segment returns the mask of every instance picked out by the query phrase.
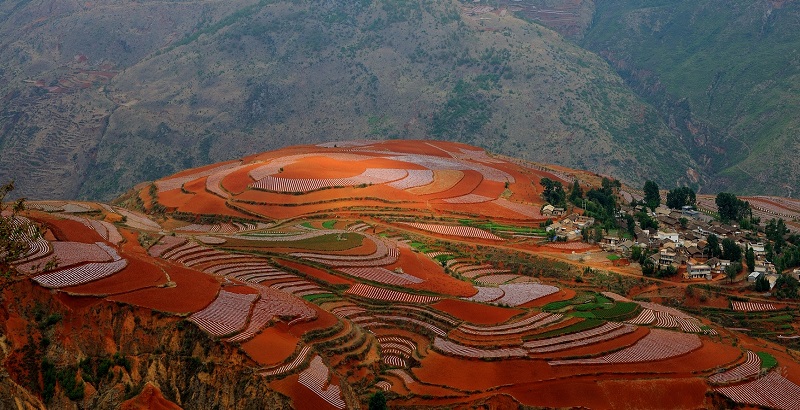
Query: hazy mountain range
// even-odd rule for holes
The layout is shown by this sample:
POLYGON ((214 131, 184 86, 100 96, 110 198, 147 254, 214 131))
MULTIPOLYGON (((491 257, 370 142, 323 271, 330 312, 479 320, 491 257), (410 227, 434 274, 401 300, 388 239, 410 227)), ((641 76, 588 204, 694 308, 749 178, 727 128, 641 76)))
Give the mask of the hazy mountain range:
POLYGON ((699 1, 544 1, 486 2, 369 0, 357 1, 113 1, 33 0, 0 2, 0 179, 16 178, 19 193, 35 198, 111 198, 141 181, 155 179, 178 170, 292 144, 363 138, 437 138, 471 143, 499 152, 609 174, 635 185, 651 178, 668 187, 686 183, 707 191, 727 189, 742 193, 790 194, 798 188, 797 81, 798 6, 793 2, 699 1))

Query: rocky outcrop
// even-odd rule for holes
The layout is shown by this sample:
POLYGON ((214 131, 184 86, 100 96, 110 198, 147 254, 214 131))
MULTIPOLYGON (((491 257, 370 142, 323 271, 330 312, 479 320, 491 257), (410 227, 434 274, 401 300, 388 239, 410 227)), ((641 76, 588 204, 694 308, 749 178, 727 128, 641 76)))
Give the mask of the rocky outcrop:
POLYGON ((46 291, 26 279, 5 283, 0 298, 0 333, 5 335, 2 360, 3 372, 0 376, 0 397, 15 397, 14 401, 0 402, 4 408, 74 408, 115 409, 128 399, 135 398, 173 404, 185 408, 290 409, 289 399, 271 390, 267 382, 254 371, 255 364, 237 348, 213 339, 183 319, 142 308, 108 302, 95 298, 79 298, 46 291))

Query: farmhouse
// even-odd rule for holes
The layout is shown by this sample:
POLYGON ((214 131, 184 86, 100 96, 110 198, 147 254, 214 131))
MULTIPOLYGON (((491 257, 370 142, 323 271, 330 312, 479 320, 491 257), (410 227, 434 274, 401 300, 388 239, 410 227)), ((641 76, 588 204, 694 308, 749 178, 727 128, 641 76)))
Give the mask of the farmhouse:
POLYGON ((708 280, 712 279, 711 267, 707 264, 698 262, 694 260, 690 260, 687 264, 687 269, 684 277, 687 279, 698 279, 700 278, 708 280))
POLYGON ((613 236, 604 236, 599 245, 603 250, 608 251, 617 251, 617 245, 621 240, 620 238, 613 236))
POLYGON ((763 243, 762 242, 758 242, 756 243, 751 243, 749 244, 750 248, 752 248, 754 253, 757 258, 761 256, 765 256, 766 254, 765 247, 763 243))
POLYGON ((552 205, 548 204, 543 207, 541 211, 542 215, 547 216, 560 216, 564 214, 565 210, 564 208, 559 207, 555 207, 552 205))
POLYGON ((677 254, 674 250, 667 248, 662 248, 659 253, 659 258, 658 262, 659 268, 661 268, 675 264, 675 259, 677 254))
POLYGON ((682 216, 689 218, 694 218, 698 217, 700 213, 691 206, 684 206, 681 208, 681 212, 682 216))
POLYGON ((747 280, 750 283, 755 283, 758 279, 763 273, 762 272, 754 271, 749 274, 747 280))

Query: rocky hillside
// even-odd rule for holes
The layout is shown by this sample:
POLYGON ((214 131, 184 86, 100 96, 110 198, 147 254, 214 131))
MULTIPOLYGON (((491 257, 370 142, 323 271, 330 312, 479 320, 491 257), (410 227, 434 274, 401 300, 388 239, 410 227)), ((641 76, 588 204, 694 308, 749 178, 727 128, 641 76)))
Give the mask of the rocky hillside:
MULTIPOLYGON (((65 295, 55 296, 26 280, 16 281, 3 280, 0 296, 0 361, 4 375, 0 373, 0 393, 8 391, 12 394, 0 394, 0 408, 16 408, 23 403, 29 408, 75 408, 114 409, 121 402, 139 395, 149 382, 160 389, 164 398, 185 408, 290 408, 288 399, 269 389, 263 379, 250 377, 252 371, 246 357, 234 348, 215 341, 195 327, 187 325, 179 319, 148 310, 106 302, 86 303, 85 298, 73 298, 65 295)), ((154 394, 150 386, 148 394, 154 394)))
POLYGON ((677 134, 696 162, 700 163, 715 185, 739 192, 795 195, 800 187, 797 131, 800 126, 797 114, 800 102, 796 88, 800 77, 800 61, 798 53, 800 21, 800 5, 793 1, 721 1, 717 0, 685 1, 631 1, 610 0, 597 3, 593 23, 581 44, 606 58, 638 93, 657 108, 661 116, 677 134))
MULTIPOLYGON (((0 105, 0 178, 14 177, 29 197, 110 198, 138 182, 155 179, 187 167, 229 159, 290 144, 358 138, 432 138, 468 142, 496 151, 601 172, 635 184, 650 176, 666 186, 682 183, 703 184, 704 173, 654 109, 635 95, 605 61, 528 18, 522 19, 501 9, 475 9, 473 5, 454 1, 410 3, 387 0, 333 2, 227 1, 106 1, 11 1, 0 4, 0 94, 4 96, 0 105)), ((576 2, 581 14, 592 8, 576 2)))

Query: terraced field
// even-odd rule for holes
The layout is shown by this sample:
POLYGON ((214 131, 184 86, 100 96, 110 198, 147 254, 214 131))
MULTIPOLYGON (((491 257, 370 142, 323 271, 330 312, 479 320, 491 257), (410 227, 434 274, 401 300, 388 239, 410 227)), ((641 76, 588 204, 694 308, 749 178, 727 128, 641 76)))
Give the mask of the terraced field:
MULTIPOLYGON (((445 143, 367 142, 351 145, 303 147, 189 171, 156 182, 132 197, 129 208, 82 204, 80 216, 65 211, 67 204, 42 203, 25 217, 44 227, 46 239, 30 239, 27 255, 15 263, 22 275, 68 301, 76 296, 149 309, 205 334, 215 343, 237 345, 246 355, 251 375, 289 398, 296 407, 343 408, 364 407, 374 393, 383 392, 391 405, 448 406, 494 396, 512 397, 517 404, 544 407, 604 407, 597 397, 629 395, 644 407, 705 408, 715 396, 766 406, 792 406, 794 401, 760 381, 760 363, 745 338, 677 308, 608 291, 611 286, 594 284, 582 267, 539 257, 536 250, 552 253, 553 248, 514 235, 539 231, 538 206, 532 171, 466 146, 445 143), (620 391, 614 386, 639 378, 660 381, 656 392, 693 384, 675 403, 667 394, 641 395, 646 386, 620 391), (551 394, 571 390, 576 385, 591 386, 587 395, 551 394), (42 271, 37 268, 53 255, 63 264, 42 271), (530 193, 511 200, 500 197, 504 189, 530 193), (274 185, 277 178, 296 180, 297 185, 274 185), (325 160, 341 168, 326 175, 325 160), (464 175, 437 185, 436 179, 457 174, 464 175), (319 173, 319 182, 309 182, 312 173, 319 173)), ((767 377, 789 393, 800 384, 797 364, 779 349, 766 347, 788 371, 767 377)), ((755 302, 734 302, 729 312, 739 314, 770 312, 776 306, 755 302)), ((563 249, 584 249, 581 243, 563 249)))

